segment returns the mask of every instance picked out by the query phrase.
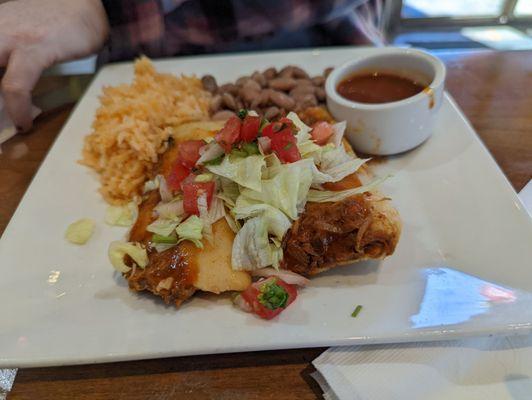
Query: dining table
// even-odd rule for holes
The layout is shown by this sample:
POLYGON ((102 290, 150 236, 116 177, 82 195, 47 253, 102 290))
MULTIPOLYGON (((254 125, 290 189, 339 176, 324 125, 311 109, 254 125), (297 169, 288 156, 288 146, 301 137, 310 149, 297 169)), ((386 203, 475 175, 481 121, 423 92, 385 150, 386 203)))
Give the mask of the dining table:
MULTIPOLYGON (((80 399, 242 399, 320 399, 323 394, 311 375, 315 371, 311 362, 323 352, 325 348, 299 349, 192 356, 100 364, 19 369, 8 399, 37 399, 41 400, 80 399)), ((446 89, 463 111, 484 144, 516 191, 521 190, 532 177, 532 51, 497 51, 482 49, 462 51, 440 51, 435 54, 444 61, 447 68, 446 89)), ((37 118, 31 131, 19 134, 2 145, 0 157, 0 235, 4 231, 33 177, 75 105, 75 101, 92 76, 47 76, 42 77, 35 90, 34 97, 47 97, 57 104, 45 111, 37 118), (70 93, 70 100, 66 102, 59 100, 59 93, 66 90, 70 93)))

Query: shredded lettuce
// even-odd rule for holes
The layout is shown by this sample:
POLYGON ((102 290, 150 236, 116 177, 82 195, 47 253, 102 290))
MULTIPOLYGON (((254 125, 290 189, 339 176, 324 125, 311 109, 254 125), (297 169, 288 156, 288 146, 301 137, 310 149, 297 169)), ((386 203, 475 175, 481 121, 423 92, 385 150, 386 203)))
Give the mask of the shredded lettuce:
POLYGON ((320 168, 321 171, 329 175, 334 179, 333 182, 338 181, 351 174, 357 171, 363 164, 370 159, 361 159, 347 153, 343 145, 332 150, 323 152, 321 157, 320 168))
POLYGON ((225 211, 223 203, 219 198, 215 197, 212 200, 210 207, 208 207, 207 195, 208 194, 204 193, 198 197, 198 208, 199 212, 203 225, 203 235, 210 244, 214 244, 214 238, 212 228, 212 224, 224 217, 225 211))
POLYGON ((341 147, 328 151, 324 151, 321 156, 321 161, 319 170, 314 166, 312 167, 313 175, 313 179, 312 183, 313 187, 318 187, 322 184, 328 182, 337 182, 349 175, 357 171, 369 159, 362 159, 354 157, 348 154, 342 146, 341 147))
POLYGON ((199 248, 203 248, 203 243, 200 241, 203 237, 202 233, 203 227, 203 222, 198 216, 192 215, 183 222, 177 226, 176 230, 175 230, 179 238, 178 243, 179 243, 185 240, 188 240, 192 242, 199 248))
POLYGON ((271 153, 265 157, 266 165, 267 168, 263 171, 263 175, 262 176, 263 180, 273 178, 280 170, 280 169, 283 165, 280 160, 275 153, 271 153))
POLYGON ((241 226, 239 222, 233 218, 230 214, 225 212, 224 215, 226 221, 230 228, 234 233, 238 233, 238 232, 241 228, 241 226))
POLYGON ((288 112, 287 118, 291 120, 294 124, 298 131, 296 135, 298 145, 305 142, 310 140, 311 135, 310 134, 311 128, 304 124, 296 113, 292 112, 288 112))
POLYGON ((297 142, 297 146, 302 158, 313 158, 315 163, 319 163, 320 161, 322 152, 324 151, 326 147, 320 146, 313 141, 310 133, 312 129, 302 122, 299 118, 295 113, 292 112, 287 115, 287 118, 291 119, 294 124, 298 130, 298 133, 296 134, 297 142))
POLYGON ((257 216, 262 216, 267 227, 269 233, 274 235, 280 241, 291 226, 291 222, 283 212, 276 208, 275 208, 268 204, 254 202, 244 196, 240 196, 235 207, 232 211, 232 213, 237 220, 241 220, 257 216))
POLYGON ((152 247, 159 253, 163 252, 175 246, 177 244, 175 243, 156 243, 152 242, 152 247))
POLYGON ((265 165, 264 156, 260 155, 252 155, 244 158, 236 157, 228 157, 226 156, 220 165, 209 165, 205 167, 210 171, 215 174, 237 183, 242 186, 253 190, 260 191, 262 187, 260 183, 262 175, 262 170, 265 165))
POLYGON ((213 174, 209 173, 202 173, 204 174, 197 175, 194 180, 196 182, 209 182, 213 180, 213 174))
POLYGON ((220 186, 219 184, 220 190, 216 196, 225 202, 228 207, 230 208, 234 207, 236 200, 240 194, 240 190, 238 184, 226 178, 221 177, 219 178, 220 186))
POLYGON ((333 133, 327 142, 332 144, 336 147, 340 147, 341 146, 346 127, 346 121, 342 121, 332 125, 333 133))
POLYGON ((171 191, 168 187, 165 177, 162 175, 157 175, 156 178, 159 184, 159 191, 161 198, 162 202, 170 202, 173 198, 172 192, 171 191))
POLYGON ((132 269, 124 263, 124 258, 127 254, 140 268, 145 268, 148 263, 148 256, 146 251, 140 244, 127 242, 115 241, 110 243, 108 251, 108 256, 111 263, 116 270, 124 274, 132 269))
POLYGON ((318 145, 311 140, 308 140, 298 144, 298 149, 302 157, 302 158, 306 158, 313 157, 317 163, 318 162, 319 162, 322 151, 322 147, 318 145))
POLYGON ((94 231, 95 226, 95 222, 91 219, 87 218, 83 218, 69 225, 66 230, 65 237, 69 242, 80 245, 84 244, 89 240, 92 235, 94 231))
POLYGON ((157 205, 154 209, 157 214, 160 218, 180 221, 185 213, 184 208, 182 197, 180 196, 173 198, 170 202, 162 202, 157 205))
POLYGON ((372 190, 385 181, 389 177, 382 177, 375 180, 366 185, 351 189, 340 191, 330 191, 310 190, 308 194, 308 202, 332 202, 341 201, 349 197, 372 190))
POLYGON ((269 242, 267 224, 264 218, 260 217, 253 217, 245 223, 236 236, 233 243, 232 256, 232 268, 236 270, 251 270, 272 265, 278 267, 279 263, 282 258, 282 250, 273 244, 269 242))
POLYGON ((313 161, 309 159, 304 159, 293 163, 278 165, 280 166, 270 167, 275 169, 275 174, 272 178, 261 181, 261 187, 259 191, 248 189, 244 189, 240 192, 249 199, 258 202, 268 204, 282 211, 293 220, 297 219, 299 213, 303 211, 307 194, 313 179, 312 167, 313 161))
POLYGON ((138 214, 138 207, 135 202, 131 202, 126 205, 122 206, 108 206, 105 216, 105 221, 108 225, 115 226, 119 226, 128 227, 132 225, 137 218, 138 214))
POLYGON ((173 245, 177 244, 177 237, 174 235, 164 235, 154 234, 152 237, 152 243, 163 244, 173 245))
POLYGON ((280 264, 283 258, 283 252, 282 248, 274 243, 275 244, 270 244, 271 258, 271 264, 274 268, 278 270, 280 266, 280 264))
POLYGON ((220 162, 224 154, 223 148, 217 143, 212 141, 200 149, 201 155, 199 159, 197 160, 196 165, 203 164, 207 165, 208 164, 212 164, 213 161, 220 159, 220 162))
POLYGON ((154 178, 154 179, 145 182, 145 183, 143 187, 143 194, 145 194, 151 191, 155 190, 159 188, 159 182, 158 178, 154 178))
POLYGON ((181 219, 180 218, 170 219, 159 218, 147 226, 146 230, 155 234, 162 236, 169 236, 173 232, 174 232, 179 223, 181 219))

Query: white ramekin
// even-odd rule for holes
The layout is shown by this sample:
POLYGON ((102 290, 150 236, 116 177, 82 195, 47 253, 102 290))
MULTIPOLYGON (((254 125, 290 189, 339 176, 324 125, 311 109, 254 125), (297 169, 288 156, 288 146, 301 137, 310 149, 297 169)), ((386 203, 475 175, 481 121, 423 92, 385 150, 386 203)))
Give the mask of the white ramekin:
POLYGON ((441 105, 443 94, 446 69, 443 63, 437 58, 421 50, 389 47, 371 51, 368 55, 359 57, 333 70, 327 79, 325 86, 327 97, 327 105, 335 120, 347 122, 346 136, 356 150, 367 154, 388 155, 400 153, 418 146, 432 134, 436 115, 441 105), (413 96, 399 101, 377 104, 361 103, 349 100, 339 95, 336 89, 341 80, 356 72, 370 72, 375 70, 388 72, 419 80, 428 87, 423 91, 413 96))

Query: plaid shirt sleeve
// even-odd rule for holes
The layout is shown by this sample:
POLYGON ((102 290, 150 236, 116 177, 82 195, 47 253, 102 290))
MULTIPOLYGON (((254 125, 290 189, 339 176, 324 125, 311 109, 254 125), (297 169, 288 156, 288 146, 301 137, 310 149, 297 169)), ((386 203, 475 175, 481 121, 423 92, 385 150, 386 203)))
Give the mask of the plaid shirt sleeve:
POLYGON ((357 43, 357 32, 352 22, 352 16, 357 6, 370 0, 201 0, 102 0, 112 28, 105 51, 100 60, 107 61, 130 59, 142 54, 154 57, 239 50, 238 43, 256 44, 258 49, 267 39, 279 34, 295 32, 317 26, 322 33, 330 38, 328 44, 342 44, 357 43))
POLYGON ((133 58, 141 54, 145 54, 153 57, 164 56, 165 23, 162 0, 102 0, 105 9, 108 17, 111 28, 111 32, 104 50, 103 58, 106 61, 120 60, 133 58))

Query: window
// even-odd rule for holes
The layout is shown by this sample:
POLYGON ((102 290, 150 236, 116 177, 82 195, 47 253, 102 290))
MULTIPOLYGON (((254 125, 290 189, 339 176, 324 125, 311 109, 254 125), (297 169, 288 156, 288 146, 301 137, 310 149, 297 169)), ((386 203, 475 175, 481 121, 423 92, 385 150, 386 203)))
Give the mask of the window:
POLYGON ((519 0, 515 7, 514 11, 514 15, 517 16, 532 16, 532 0, 519 0))
POLYGON ((504 0, 447 0, 443 1, 425 0, 404 0, 401 15, 402 18, 444 17, 458 17, 481 16, 490 16, 494 17, 501 14, 504 6, 504 0))
POLYGON ((468 48, 488 47, 502 49, 532 49, 532 39, 529 35, 532 31, 532 0, 386 0, 384 16, 385 16, 386 36, 389 42, 401 45, 410 45, 433 49, 468 48))

